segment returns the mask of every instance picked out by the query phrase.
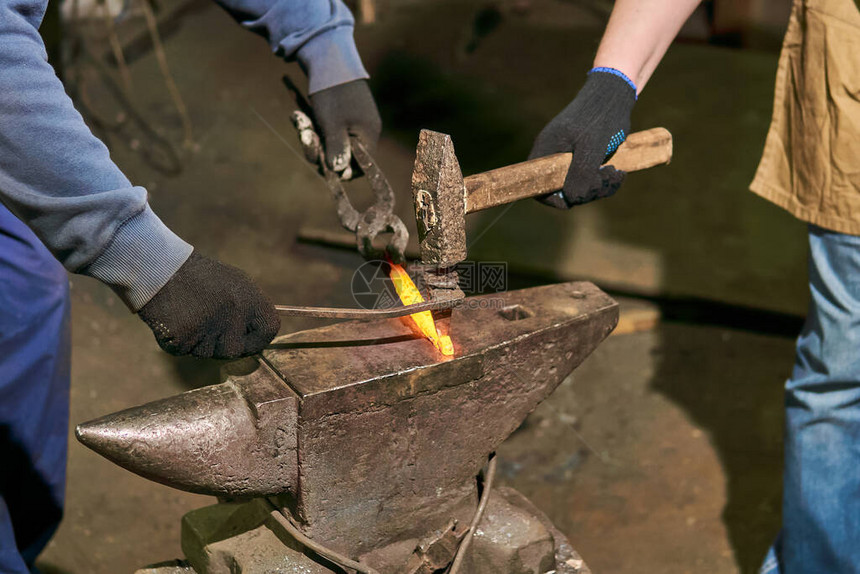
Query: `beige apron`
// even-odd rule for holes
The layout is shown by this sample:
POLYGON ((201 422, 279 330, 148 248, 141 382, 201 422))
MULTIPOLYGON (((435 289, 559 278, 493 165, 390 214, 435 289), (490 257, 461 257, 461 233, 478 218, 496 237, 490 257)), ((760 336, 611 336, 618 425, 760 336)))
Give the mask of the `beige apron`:
POLYGON ((773 117, 762 158, 750 190, 785 209, 800 219, 837 232, 860 235, 860 12, 854 0, 795 0, 777 71, 773 117))

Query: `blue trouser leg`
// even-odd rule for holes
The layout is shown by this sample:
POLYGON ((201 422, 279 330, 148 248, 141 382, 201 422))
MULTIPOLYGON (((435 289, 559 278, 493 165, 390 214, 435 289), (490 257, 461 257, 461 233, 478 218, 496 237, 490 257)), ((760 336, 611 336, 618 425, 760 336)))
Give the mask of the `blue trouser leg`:
POLYGON ((28 573, 36 557, 54 533, 62 515, 64 497, 67 445, 70 366, 70 336, 68 275, 30 230, 0 204, 0 572, 7 574, 28 573))
POLYGON ((786 418, 783 523, 780 539, 766 559, 762 572, 847 574, 860 573, 860 237, 830 232, 810 225, 810 281, 811 299, 809 315, 797 343, 796 361, 791 378, 786 385, 786 418))

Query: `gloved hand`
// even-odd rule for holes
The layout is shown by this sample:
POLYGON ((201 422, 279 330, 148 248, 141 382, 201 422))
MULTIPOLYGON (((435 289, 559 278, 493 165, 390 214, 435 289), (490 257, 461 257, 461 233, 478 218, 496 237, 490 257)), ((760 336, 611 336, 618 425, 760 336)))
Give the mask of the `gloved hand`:
POLYGON ((259 352, 275 337, 280 326, 280 320, 272 304, 253 281, 241 270, 201 255, 195 251, 173 276, 137 314, 152 329, 161 348, 173 355, 191 355, 201 358, 231 359, 259 352))
POLYGON ((591 71, 585 84, 572 102, 544 127, 534 142, 529 159, 565 152, 573 152, 573 158, 561 193, 552 194, 539 199, 545 204, 564 209, 613 195, 621 185, 625 173, 610 166, 600 167, 626 138, 630 131, 630 115, 636 99, 636 89, 630 80, 616 71, 608 72, 609 68, 596 68, 591 71))
POLYGON ((326 162, 331 169, 340 174, 342 179, 352 178, 351 159, 351 148, 348 136, 357 136, 371 152, 375 149, 379 139, 382 125, 376 105, 366 80, 360 79, 331 87, 312 94, 309 98, 326 152, 326 162))

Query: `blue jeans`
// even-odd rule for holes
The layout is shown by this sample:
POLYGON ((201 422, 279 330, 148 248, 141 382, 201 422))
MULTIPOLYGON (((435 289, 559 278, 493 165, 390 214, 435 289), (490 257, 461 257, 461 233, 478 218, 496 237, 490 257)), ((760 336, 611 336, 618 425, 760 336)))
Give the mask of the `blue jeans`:
POLYGON ((809 237, 811 250, 809 285, 811 293, 810 309, 796 348, 796 362, 785 392, 786 418, 784 483, 782 532, 766 558, 760 572, 787 574, 804 573, 839 574, 860 573, 860 237, 836 233, 810 225, 809 237))
POLYGON ((29 229, 0 203, 0 571, 4 574, 26 574, 32 571, 32 564, 58 526, 63 509, 68 431, 70 360, 69 284, 67 273, 29 229))

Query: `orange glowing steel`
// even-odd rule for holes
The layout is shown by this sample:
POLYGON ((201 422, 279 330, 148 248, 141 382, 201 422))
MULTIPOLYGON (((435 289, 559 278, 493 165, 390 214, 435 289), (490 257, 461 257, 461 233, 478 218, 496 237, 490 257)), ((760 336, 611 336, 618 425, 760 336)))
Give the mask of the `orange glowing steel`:
MULTIPOLYGON (((453 344, 450 337, 446 335, 439 335, 430 310, 409 315, 423 335, 427 337, 442 354, 449 356, 454 354, 453 344)), ((402 266, 389 262, 390 270, 390 275, 396 291, 404 305, 408 305, 423 302, 424 298, 402 266)))

